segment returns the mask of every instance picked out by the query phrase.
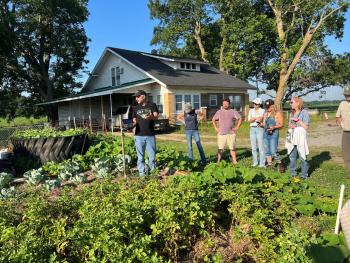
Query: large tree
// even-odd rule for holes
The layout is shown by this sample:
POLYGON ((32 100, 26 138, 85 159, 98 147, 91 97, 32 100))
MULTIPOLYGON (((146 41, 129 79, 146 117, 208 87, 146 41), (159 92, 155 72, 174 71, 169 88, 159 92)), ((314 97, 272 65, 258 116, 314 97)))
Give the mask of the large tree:
POLYGON ((321 48, 323 48, 325 36, 334 36, 338 38, 342 37, 345 19, 344 15, 350 2, 341 0, 316 0, 312 1, 298 0, 266 0, 274 15, 275 27, 278 37, 278 59, 276 67, 279 71, 275 102, 278 107, 281 108, 283 99, 289 88, 289 82, 298 64, 307 52, 315 53, 321 48))
MULTIPOLYGON (((0 50, 9 46, 5 43, 12 43, 9 52, 1 55, 0 68, 3 68, 5 73, 0 75, 2 89, 12 89, 20 87, 34 98, 38 98, 42 101, 48 101, 60 96, 70 93, 75 88, 80 87, 81 84, 77 82, 77 78, 85 62, 85 56, 87 52, 87 44, 88 40, 83 25, 88 16, 87 4, 87 0, 20 0, 6 1, 2 0, 1 10, 9 17, 0 23, 10 35, 16 37, 0 43, 0 50)), ((53 107, 48 107, 49 116, 52 121, 57 117, 57 110, 53 107)))
MULTIPOLYGON (((313 70, 322 68, 322 64, 312 63, 326 48, 324 42, 326 36, 342 37, 344 25, 344 16, 350 1, 338 0, 317 0, 313 1, 299 0, 215 0, 201 1, 202 5, 196 6, 202 11, 200 16, 202 20, 201 41, 203 48, 200 49, 193 36, 194 14, 194 9, 182 8, 181 1, 159 1, 150 1, 154 5, 150 5, 152 17, 159 19, 159 24, 155 29, 155 34, 152 44, 161 44, 161 50, 172 54, 189 55, 203 58, 203 50, 208 61, 222 70, 243 79, 259 82, 265 84, 268 90, 274 90, 276 94, 276 105, 280 108, 283 102, 293 93, 303 89, 302 95, 315 90, 324 88, 327 84, 331 85, 343 84, 345 80, 340 78, 336 81, 325 74, 321 78, 312 73, 310 65, 314 66, 313 70), (302 87, 300 81, 302 75, 310 80, 306 86, 302 87), (323 82, 318 84, 317 79, 323 82)), ((330 67, 336 61, 330 58, 326 65, 330 67)), ((186 1, 186 3, 195 6, 196 1, 186 1)), ((328 54, 328 58, 333 57, 332 53, 328 54)))
POLYGON ((179 44, 183 44, 192 38, 195 40, 203 61, 209 62, 207 51, 202 40, 203 36, 203 28, 207 26, 212 21, 211 10, 212 8, 208 0, 149 0, 148 6, 150 10, 151 18, 154 19, 158 19, 159 23, 154 29, 154 35, 151 44, 159 44, 163 46, 163 49, 168 50, 177 49, 179 44))

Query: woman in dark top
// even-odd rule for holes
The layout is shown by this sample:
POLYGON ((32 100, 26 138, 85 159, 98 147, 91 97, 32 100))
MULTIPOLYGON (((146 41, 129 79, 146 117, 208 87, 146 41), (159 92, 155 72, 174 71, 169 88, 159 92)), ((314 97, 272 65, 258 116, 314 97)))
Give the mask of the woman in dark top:
POLYGON ((184 112, 178 115, 177 118, 180 121, 185 124, 186 135, 188 146, 188 155, 190 160, 193 160, 192 138, 193 137, 196 144, 203 164, 206 164, 206 159, 203 148, 201 144, 198 129, 198 117, 202 118, 203 116, 202 112, 197 111, 197 112, 193 109, 192 108, 191 104, 187 103, 189 104, 185 104, 185 108, 184 112))

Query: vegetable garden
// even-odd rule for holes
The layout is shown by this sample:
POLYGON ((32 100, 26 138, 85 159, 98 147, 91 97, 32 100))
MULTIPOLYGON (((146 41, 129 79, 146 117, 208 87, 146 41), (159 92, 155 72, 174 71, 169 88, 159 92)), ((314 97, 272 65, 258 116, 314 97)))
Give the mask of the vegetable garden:
POLYGON ((337 200, 315 188, 306 181, 290 178, 289 174, 281 174, 274 171, 247 168, 242 165, 234 167, 226 162, 202 166, 197 162, 189 162, 183 153, 168 147, 158 147, 157 158, 158 171, 143 178, 135 176, 136 151, 132 140, 126 138, 125 149, 128 177, 124 178, 122 168, 121 141, 112 137, 97 136, 91 139, 92 144, 84 155, 77 154, 60 163, 49 162, 38 169, 28 171, 23 175, 27 183, 14 186, 12 174, 0 173, 0 262, 7 262, 285 262, 343 262, 349 255, 343 236, 332 235, 330 226, 336 212, 337 200), (156 175, 163 172, 164 176, 160 178, 156 175))

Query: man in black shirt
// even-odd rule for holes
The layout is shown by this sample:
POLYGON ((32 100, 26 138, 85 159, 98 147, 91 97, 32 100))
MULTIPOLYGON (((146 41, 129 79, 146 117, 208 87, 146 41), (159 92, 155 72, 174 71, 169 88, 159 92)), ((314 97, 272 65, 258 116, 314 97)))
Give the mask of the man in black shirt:
POLYGON ((136 128, 134 137, 138 159, 137 163, 138 169, 140 176, 144 176, 146 171, 145 162, 145 150, 147 150, 149 160, 148 164, 151 171, 153 171, 156 167, 155 159, 156 151, 156 145, 154 125, 155 122, 158 118, 159 113, 156 104, 152 102, 147 102, 147 95, 145 91, 139 90, 134 95, 136 99, 138 105, 133 107, 133 124, 136 128))

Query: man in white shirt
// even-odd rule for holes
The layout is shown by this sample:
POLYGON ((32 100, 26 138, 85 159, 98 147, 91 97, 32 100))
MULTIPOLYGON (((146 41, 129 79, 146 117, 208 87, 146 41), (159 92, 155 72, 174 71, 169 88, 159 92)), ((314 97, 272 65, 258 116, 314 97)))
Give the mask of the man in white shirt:
POLYGON ((350 177, 350 86, 349 86, 344 89, 344 91, 345 101, 342 101, 339 106, 336 115, 336 121, 339 126, 343 129, 342 142, 342 155, 350 177))

